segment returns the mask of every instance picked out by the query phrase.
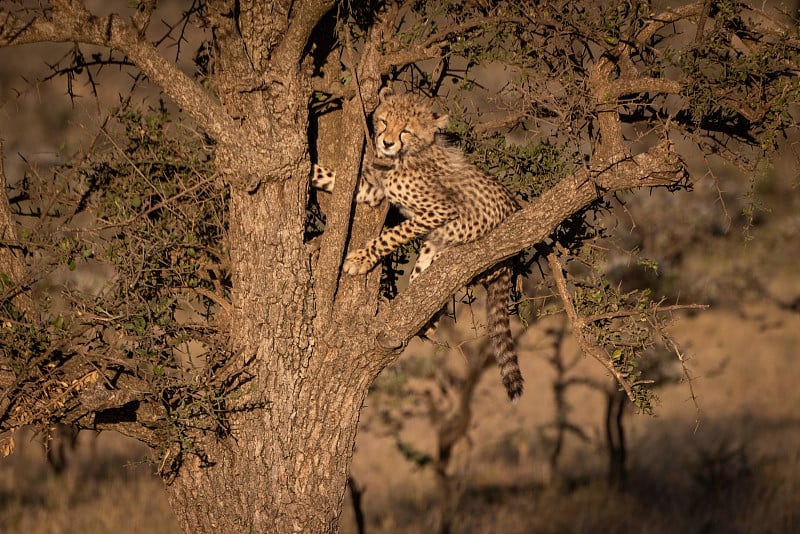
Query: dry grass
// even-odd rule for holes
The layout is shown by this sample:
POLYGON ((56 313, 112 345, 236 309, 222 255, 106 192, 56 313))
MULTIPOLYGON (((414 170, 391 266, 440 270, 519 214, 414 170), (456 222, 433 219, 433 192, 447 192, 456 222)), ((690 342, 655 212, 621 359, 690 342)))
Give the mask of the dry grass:
POLYGON ((95 434, 85 432, 81 434, 74 450, 69 453, 69 461, 65 470, 57 476, 47 464, 44 451, 38 440, 27 430, 15 435, 17 444, 14 454, 0 462, 0 532, 34 534, 64 534, 149 533, 156 534, 178 533, 179 529, 170 509, 160 480, 155 477, 151 465, 146 462, 146 448, 136 442, 113 433, 95 434))

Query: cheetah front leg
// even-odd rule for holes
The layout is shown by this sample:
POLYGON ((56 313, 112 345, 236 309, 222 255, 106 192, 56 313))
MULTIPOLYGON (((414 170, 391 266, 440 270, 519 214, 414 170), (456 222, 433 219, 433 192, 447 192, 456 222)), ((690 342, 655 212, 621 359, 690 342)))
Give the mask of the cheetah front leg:
POLYGON ((311 183, 312 187, 330 193, 332 193, 335 186, 335 173, 331 170, 316 164, 312 164, 312 170, 311 183))
POLYGON ((433 229, 443 225, 457 214, 448 210, 423 215, 404 221, 400 224, 385 231, 371 241, 363 248, 352 251, 347 255, 343 267, 343 271, 352 275, 365 273, 374 267, 382 257, 386 256, 400 246, 417 237, 424 235, 433 229))
MULTIPOLYGON (((356 196, 356 202, 361 203, 365 203, 375 208, 385 197, 385 193, 382 187, 375 183, 380 183, 379 179, 370 168, 366 168, 359 184, 356 196)), ((331 170, 313 163, 312 169, 311 184, 313 188, 330 193, 334 190, 336 179, 335 173, 331 170)))

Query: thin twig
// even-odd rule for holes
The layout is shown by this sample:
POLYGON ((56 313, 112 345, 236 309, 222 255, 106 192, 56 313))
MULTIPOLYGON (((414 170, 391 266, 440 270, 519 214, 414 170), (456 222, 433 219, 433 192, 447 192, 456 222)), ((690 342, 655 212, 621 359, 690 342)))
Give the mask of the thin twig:
MULTIPOLYGON (((589 316, 583 320, 588 324, 600 321, 640 315, 646 314, 645 312, 637 310, 621 310, 617 311, 589 316)), ((673 311, 683 310, 700 309, 704 310, 709 308, 709 306, 704 304, 690 304, 678 305, 660 306, 656 303, 655 307, 657 313, 665 313, 673 311)))
POLYGON ((694 378, 692 377, 687 365, 687 359, 674 340, 670 337, 661 332, 660 331, 663 343, 669 347, 678 359, 681 365, 683 375, 688 385, 690 393, 690 397, 696 409, 697 416, 695 422, 695 431, 700 423, 699 415, 700 411, 700 407, 693 386, 694 378))

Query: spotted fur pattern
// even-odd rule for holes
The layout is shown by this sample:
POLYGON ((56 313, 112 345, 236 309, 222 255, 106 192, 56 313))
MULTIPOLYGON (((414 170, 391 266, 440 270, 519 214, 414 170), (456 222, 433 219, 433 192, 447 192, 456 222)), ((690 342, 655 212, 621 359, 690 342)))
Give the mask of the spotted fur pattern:
MULTIPOLYGON (((410 95, 395 96, 385 87, 379 95, 380 103, 373 116, 376 149, 381 157, 392 164, 385 168, 374 166, 365 169, 356 197, 357 201, 376 206, 385 198, 400 209, 406 220, 394 227, 386 229, 362 248, 351 251, 345 258, 343 270, 351 275, 368 272, 384 257, 400 246, 417 237, 425 237, 411 277, 411 282, 449 247, 473 241, 483 236, 519 207, 512 195, 501 183, 465 160, 460 150, 438 140, 436 134, 447 124, 447 116, 437 116, 423 99, 410 95)), ((490 345, 498 363, 509 398, 513 400, 521 396, 523 383, 511 333, 507 307, 511 280, 511 269, 503 262, 477 279, 487 288, 487 320, 490 345)), ((332 191, 335 184, 335 174, 321 166, 314 166, 311 185, 325 191, 332 191)))

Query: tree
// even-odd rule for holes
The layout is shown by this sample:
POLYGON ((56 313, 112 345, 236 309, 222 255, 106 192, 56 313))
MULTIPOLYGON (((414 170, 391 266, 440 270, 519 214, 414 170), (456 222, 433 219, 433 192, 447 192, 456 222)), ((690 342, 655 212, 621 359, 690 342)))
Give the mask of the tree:
POLYGON ((166 38, 155 38, 156 1, 130 3, 124 15, 95 16, 79 0, 52 0, 46 8, 5 1, 0 12, 0 46, 45 42, 73 43, 68 64, 54 66, 57 73, 94 82, 109 64, 132 70, 138 85, 143 77, 181 110, 175 121, 165 105, 146 111, 123 97, 95 150, 52 181, 23 181, 19 194, 0 200, 2 314, 0 424, 5 431, 27 424, 71 423, 80 427, 117 430, 149 444, 180 524, 186 531, 335 532, 360 410, 372 381, 460 287, 497 262, 526 250, 528 263, 546 259, 581 347, 602 362, 634 401, 647 408, 647 390, 636 369, 636 349, 648 343, 634 319, 659 313, 647 299, 617 295, 607 283, 565 282, 563 264, 587 251, 580 245, 602 229, 593 214, 618 192, 640 187, 685 187, 690 183, 680 153, 697 150, 754 172, 796 122, 798 38, 794 29, 767 12, 736 2, 695 2, 655 12, 648 2, 363 2, 191 2, 180 23, 169 26, 166 38), (394 262, 359 278, 340 274, 344 251, 378 233, 387 210, 351 205, 362 159, 371 157, 366 119, 384 82, 435 95, 452 116, 451 129, 476 162, 496 172, 528 203, 484 240, 453 249, 396 296, 394 262), (114 266, 101 294, 66 290, 67 308, 57 313, 34 298, 35 282, 57 266, 77 270, 90 261, 114 266), (324 204, 324 232, 309 212, 309 153, 338 173, 336 192, 324 204), (478 72, 486 65, 501 66, 514 74, 492 98, 495 115, 475 114, 469 99, 481 90, 478 72), (192 77, 166 56, 166 44, 180 44, 189 23, 206 30, 192 77), (520 145, 510 137, 532 132, 520 145))

